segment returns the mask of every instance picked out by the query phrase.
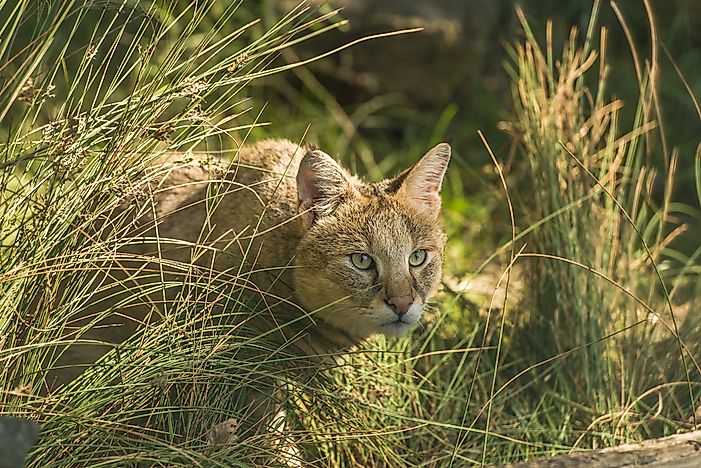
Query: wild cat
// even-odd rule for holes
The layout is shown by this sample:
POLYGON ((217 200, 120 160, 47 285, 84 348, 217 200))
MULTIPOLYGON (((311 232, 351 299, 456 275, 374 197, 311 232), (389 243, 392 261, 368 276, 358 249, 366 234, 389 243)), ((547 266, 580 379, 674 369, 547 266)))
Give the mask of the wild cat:
MULTIPOLYGON (((150 195, 137 220, 132 239, 124 250, 166 265, 195 265, 210 272, 234 272, 238 281, 266 296, 268 302, 282 301, 312 315, 316 325, 310 331, 309 345, 318 353, 334 352, 357 344, 376 334, 401 336, 420 320, 423 308, 440 282, 446 236, 442 230, 440 190, 451 154, 450 146, 443 142, 426 153, 417 164, 394 177, 370 185, 351 175, 326 153, 284 140, 266 140, 240 149, 232 162, 199 155, 184 159, 183 154, 167 156, 149 169, 148 184, 150 195)), ((96 329, 97 338, 109 342, 122 341, 134 330, 130 326, 96 329)), ((132 317, 138 323, 145 318, 132 317)))
MULTIPOLYGON (((352 347, 374 335, 401 336, 421 319, 423 309, 440 282, 446 236, 442 230, 440 191, 451 153, 450 145, 441 143, 429 151, 414 165, 394 177, 375 183, 365 183, 351 174, 324 152, 284 140, 266 140, 240 149, 231 162, 206 156, 168 155, 149 168, 145 185, 149 195, 134 215, 132 236, 121 250, 133 255, 133 260, 124 257, 109 275, 124 284, 170 283, 182 290, 183 275, 199 268, 208 279, 220 282, 232 281, 263 297, 267 305, 281 304, 286 307, 270 310, 291 310, 293 315, 310 314, 312 322, 296 340, 297 348, 310 355, 332 354, 352 347), (143 271, 161 271, 147 280, 143 271)), ((82 337, 116 344, 128 338, 139 324, 149 322, 149 307, 127 307, 118 315, 108 317, 87 332, 82 337)), ((109 348, 94 346, 73 346, 64 353, 61 364, 67 366, 57 378, 64 382, 75 377, 83 364, 93 362, 109 348)), ((253 400, 270 399, 270 392, 257 393, 253 400)), ((151 301, 169 301, 167 293, 151 301)), ((255 417, 262 420, 269 416, 258 413, 255 417)), ((280 412, 265 405, 268 413, 280 412)))

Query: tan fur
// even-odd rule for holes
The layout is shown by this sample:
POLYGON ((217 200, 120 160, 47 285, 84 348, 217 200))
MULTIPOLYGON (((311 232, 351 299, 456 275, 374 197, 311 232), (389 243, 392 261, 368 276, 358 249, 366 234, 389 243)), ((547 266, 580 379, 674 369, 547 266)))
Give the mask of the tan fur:
MULTIPOLYGON (((263 296, 269 305, 280 303, 297 315, 309 313, 315 325, 306 329, 306 338, 297 343, 309 353, 326 353, 347 348, 377 333, 395 336, 404 333, 419 320, 423 306, 439 284, 445 239, 441 228, 439 190, 451 151, 445 143, 431 150, 418 164, 395 178, 369 185, 350 175, 322 151, 311 151, 284 140, 266 140, 241 149, 231 162, 205 156, 171 155, 149 169, 146 186, 149 196, 136 215, 131 239, 120 250, 131 255, 112 267, 112 276, 131 286, 172 282, 171 293, 146 294, 146 305, 130 306, 100 323, 116 326, 91 329, 84 337, 115 343, 127 338, 139 323, 148 323, 178 291, 184 277, 196 274, 218 281, 241 285, 263 296), (364 252, 374 259, 374 268, 363 272, 352 265, 350 254, 364 252), (407 260, 415 249, 426 249, 428 259, 419 267, 411 267, 407 260), (393 297, 412 301, 408 311, 400 317, 391 309, 393 297)), ((107 349, 101 348, 96 353, 69 350, 62 362, 69 365, 93 361, 107 349)))

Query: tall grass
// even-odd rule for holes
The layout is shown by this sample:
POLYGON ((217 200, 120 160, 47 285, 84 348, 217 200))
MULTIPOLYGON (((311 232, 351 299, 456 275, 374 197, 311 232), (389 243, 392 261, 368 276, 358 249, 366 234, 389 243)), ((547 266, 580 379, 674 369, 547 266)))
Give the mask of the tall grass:
MULTIPOLYGON (((30 456, 29 466, 268 466, 280 463, 281 443, 294 439, 307 464, 323 466, 461 466, 512 461, 665 434, 691 426, 698 380, 693 339, 699 328, 691 316, 673 322, 669 306, 676 307, 687 278, 698 279, 693 258, 683 259, 683 275, 664 270, 675 210, 670 183, 660 205, 649 190, 654 179, 672 180, 674 156, 663 173, 648 166, 645 159, 656 123, 651 80, 641 74, 641 98, 633 125, 623 130, 619 101, 607 99, 604 31, 597 45, 595 12, 583 42, 575 33, 557 61, 551 41, 543 49, 523 18, 526 40, 513 51, 515 117, 510 128, 520 140, 529 189, 517 197, 528 219, 516 242, 531 234, 526 251, 512 244, 517 263, 528 259, 527 289, 533 294, 515 310, 494 311, 500 327, 474 311, 459 293, 444 291, 422 327, 405 339, 389 341, 379 338, 323 366, 296 351, 276 333, 263 332, 235 318, 267 317, 266 296, 253 290, 243 269, 218 273, 184 264, 165 265, 178 276, 165 277, 146 292, 108 266, 136 260, 123 249, 134 229, 130 221, 148 198, 148 167, 163 154, 201 150, 230 157, 250 135, 262 136, 266 130, 259 118, 264 103, 250 100, 247 85, 303 62, 286 47, 343 24, 333 11, 324 14, 301 4, 266 29, 256 18, 260 12, 243 2, 79 1, 21 2, 0 2, 0 106, 2 146, 0 161, 0 413, 26 417, 42 424, 40 440, 30 456), (158 294, 169 298, 158 319, 149 321, 65 386, 53 389, 50 378, 68 344, 86 343, 86 328, 158 294), (235 427, 246 419, 248 394, 261 390, 278 397, 287 414, 284 428, 212 445, 210 429, 223 423, 235 427), (96 293, 109 294, 115 280, 127 291, 83 323, 78 318, 95 309, 96 293)), ((322 98, 337 130, 322 137, 340 153, 351 147, 372 177, 402 162, 393 156, 375 162, 366 141, 356 141, 353 125, 382 100, 362 106, 350 119, 309 75, 299 74, 322 98)), ((452 115, 448 110, 429 136, 440 138, 452 115)), ((448 226, 457 235, 472 228, 462 216, 448 226)), ((409 142, 417 157, 432 141, 409 142)), ((446 207, 465 205, 449 198, 446 207)))
POLYGON ((661 169, 650 164, 649 154, 656 150, 660 115, 655 107, 657 62, 642 70, 635 87, 641 91, 632 123, 626 129, 621 113, 624 102, 608 99, 607 80, 612 70, 606 60, 607 29, 595 27, 599 4, 595 1, 589 28, 582 35, 574 28, 558 59, 552 39, 552 23, 548 23, 543 48, 519 11, 526 39, 515 48, 513 75, 516 119, 508 128, 517 136, 526 165, 517 195, 533 232, 522 258, 527 258, 529 305, 520 311, 518 330, 509 336, 514 351, 533 368, 527 375, 543 380, 533 386, 543 405, 543 414, 533 415, 547 427, 558 419, 563 423, 560 439, 574 448, 605 445, 670 433, 688 426, 696 404, 699 380, 697 326, 685 311, 695 303, 675 304, 669 292, 690 280, 683 275, 665 274, 663 264, 674 253, 666 248, 686 227, 675 222, 672 213, 680 207, 672 202, 678 154, 672 153, 661 169), (664 189, 660 194, 652 190, 657 180, 664 189), (544 414, 548 406, 557 416, 544 414))

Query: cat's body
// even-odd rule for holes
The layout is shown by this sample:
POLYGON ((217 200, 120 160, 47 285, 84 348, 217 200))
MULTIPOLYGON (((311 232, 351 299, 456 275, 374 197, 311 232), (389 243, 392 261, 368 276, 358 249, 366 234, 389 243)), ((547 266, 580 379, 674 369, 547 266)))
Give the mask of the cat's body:
MULTIPOLYGON (((71 320, 73 329, 84 328, 94 314, 104 314, 98 325, 81 334, 81 339, 118 344, 131 336, 138 326, 154 322, 177 297, 188 293, 182 289, 194 283, 242 287, 268 305, 270 319, 258 326, 278 326, 303 315, 310 317, 284 336, 295 335, 295 345, 307 354, 326 354, 349 348, 375 334, 399 336, 420 320, 422 308, 440 281, 445 236, 442 231, 439 191, 450 155, 450 147, 444 143, 433 148, 416 165, 395 177, 370 185, 349 174, 324 152, 305 148, 284 140, 265 140, 254 145, 242 147, 231 161, 204 155, 172 154, 151 165, 136 186, 145 195, 130 212, 132 228, 118 251, 119 260, 108 264, 102 280, 103 294, 93 294, 89 313, 71 320)), ((62 370, 52 374, 53 382, 60 385, 74 379, 83 369, 111 348, 93 344, 69 347, 58 363, 62 370)), ((213 293, 203 300, 223 308, 231 307, 213 293)))
MULTIPOLYGON (((258 275, 257 287, 268 289, 276 276, 281 276, 275 283, 275 291, 286 296, 292 295, 291 269, 280 269, 289 264, 302 233, 293 217, 297 210, 297 200, 295 178, 300 162, 306 151, 293 143, 280 140, 266 140, 257 145, 241 148, 233 162, 202 156, 185 157, 180 154, 161 160, 151 176, 150 188, 153 201, 153 211, 142 216, 139 225, 156 227, 142 232, 143 237, 158 237, 165 240, 173 239, 186 241, 189 245, 178 248, 172 245, 166 250, 161 249, 161 256, 178 262, 198 264, 219 271, 237 271, 244 258, 247 265, 242 271, 272 269, 267 273, 258 275), (211 264, 213 252, 205 252, 201 258, 193 258, 194 245, 204 245, 219 251, 211 264)), ((153 248, 144 247, 141 252, 155 253, 153 248)))
POLYGON ((179 154, 160 160, 149 175, 149 205, 153 206, 140 216, 136 231, 143 242, 132 243, 128 248, 129 252, 200 268, 200 274, 210 273, 215 282, 234 282, 264 296, 273 303, 276 297, 290 299, 293 294, 292 259, 302 234, 294 217, 297 207, 294 175, 305 152, 303 148, 286 141, 266 140, 257 145, 241 148, 233 162, 205 156, 186 156, 179 154))
MULTIPOLYGON (((119 343, 129 338, 138 327, 157 323, 173 304, 176 316, 194 294, 193 303, 224 316, 237 313, 236 304, 228 302, 216 292, 244 288, 266 306, 267 312, 250 322, 255 328, 280 327, 282 337, 307 356, 322 356, 349 348, 375 334, 399 336, 420 320, 423 307, 440 280, 445 238, 441 228, 439 191, 450 155, 450 147, 444 143, 431 150, 414 166, 392 179, 369 185, 350 175, 326 154, 282 140, 267 140, 240 149, 231 161, 204 156, 173 154, 147 168, 144 179, 136 182, 136 189, 146 196, 118 211, 123 215, 119 224, 129 226, 114 259, 106 262, 97 283, 102 291, 89 296, 90 311, 71 320, 83 339, 94 340, 92 345, 71 345, 63 354, 51 379, 57 384, 69 382, 110 348, 96 343, 119 343), (95 314, 102 314, 97 326, 89 325, 95 314), (196 290, 204 284, 205 295, 196 290), (295 326, 284 328, 291 320, 295 326)), ((281 413, 272 383, 267 390, 249 389, 253 421, 265 425, 281 413)))
POLYGON ((288 307, 298 306, 316 319, 317 325, 311 333, 322 339, 316 351, 329 352, 351 346, 378 332, 393 336, 402 334, 420 319, 422 307, 439 282, 445 237, 441 229, 438 192, 450 153, 448 145, 438 145, 413 169, 406 171, 396 178, 369 185, 350 175, 322 152, 309 150, 285 140, 265 140, 255 145, 242 148, 232 162, 213 158, 172 156, 154 167, 149 185, 153 204, 139 220, 139 236, 146 240, 129 247, 130 252, 184 265, 193 264, 222 281, 233 281, 262 295, 268 303, 288 302, 288 307), (353 254, 367 255, 371 264, 366 270, 353 265, 353 254), (425 252, 426 257, 420 265, 410 266, 410 256, 415 252, 425 252))

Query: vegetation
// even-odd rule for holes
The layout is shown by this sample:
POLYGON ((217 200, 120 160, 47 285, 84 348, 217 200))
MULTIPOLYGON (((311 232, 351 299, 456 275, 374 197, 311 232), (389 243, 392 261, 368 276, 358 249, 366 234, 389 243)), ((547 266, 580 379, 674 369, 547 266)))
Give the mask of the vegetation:
MULTIPOLYGON (((139 290, 87 324, 79 322, 94 291, 107 291, 103 273, 110 262, 129 259, 119 251, 128 230, 129 201, 143 197, 144 168, 165 152, 201 150, 229 157, 244 142, 274 135, 316 143, 373 179, 405 165, 450 132, 456 108, 442 110, 432 127, 408 131, 399 142, 377 137, 384 123, 408 114, 382 115, 382 98, 345 110, 303 65, 322 56, 301 60, 291 47, 345 25, 336 11, 301 4, 278 18, 249 2, 34 0, 0 3, 0 413, 35 420, 43 427, 28 466, 266 466, 279 463, 280 446, 294 438, 306 461, 324 466, 457 466, 505 463, 670 434, 696 427, 701 390, 698 335, 699 237, 688 233, 701 219, 701 159, 697 132, 694 155, 668 138, 659 93, 661 83, 687 83, 670 69, 662 70, 657 42, 645 63, 631 41, 634 63, 625 85, 637 92, 637 101, 616 99, 607 84, 619 65, 607 56, 607 30, 599 28, 600 3, 594 2, 586 30, 573 32, 564 46, 554 42, 551 26, 535 31, 519 9, 523 37, 511 46, 507 69, 513 83, 513 113, 501 126, 518 146, 512 160, 493 152, 483 136, 484 161, 494 160, 481 190, 467 194, 466 181, 478 171, 466 163, 459 147, 444 194, 449 241, 445 285, 424 326, 401 340, 375 339, 320 373, 273 336, 231 322, 226 316, 264 314, 265 306, 234 272, 216 276, 178 264, 183 280, 161 286, 181 291, 160 320, 116 347, 67 386, 48 392, 49 375, 67 344, 82 342, 85 328, 131 304, 139 290), (274 380, 285 387, 286 428, 224 445, 211 444, 208 435, 214 424, 242 419, 247 393, 274 380), (306 95, 271 76, 294 73, 314 95, 306 95), (227 313, 213 311, 207 298, 216 294, 227 313), (365 118, 375 131, 358 136, 357 124, 365 118), (491 294, 476 294, 473 285, 487 282, 491 294), (677 191, 695 194, 677 202, 675 184, 686 184, 677 191), (301 100, 293 113, 286 102, 301 100), (677 174, 679 165, 696 175, 677 174)), ((698 109, 692 90, 685 98, 698 109)))

